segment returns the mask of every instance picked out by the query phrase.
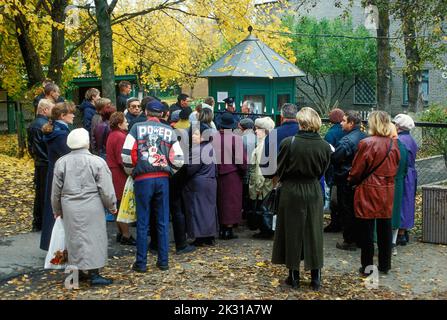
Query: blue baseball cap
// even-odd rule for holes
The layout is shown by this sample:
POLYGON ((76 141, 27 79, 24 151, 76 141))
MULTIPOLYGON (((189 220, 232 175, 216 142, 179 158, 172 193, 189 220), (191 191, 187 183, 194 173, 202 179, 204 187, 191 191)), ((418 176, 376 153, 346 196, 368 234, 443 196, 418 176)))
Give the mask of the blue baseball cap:
POLYGON ((163 112, 165 108, 163 104, 157 100, 155 100, 148 102, 146 105, 146 110, 154 112, 163 112))

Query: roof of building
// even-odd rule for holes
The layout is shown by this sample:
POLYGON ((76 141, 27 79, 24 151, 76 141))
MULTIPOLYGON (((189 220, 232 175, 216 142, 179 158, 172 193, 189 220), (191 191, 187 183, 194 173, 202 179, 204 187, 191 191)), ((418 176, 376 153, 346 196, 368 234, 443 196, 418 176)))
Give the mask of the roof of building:
POLYGON ((251 33, 249 36, 227 52, 216 62, 200 74, 200 77, 246 77, 275 78, 296 77, 305 76, 305 73, 254 36, 251 33))

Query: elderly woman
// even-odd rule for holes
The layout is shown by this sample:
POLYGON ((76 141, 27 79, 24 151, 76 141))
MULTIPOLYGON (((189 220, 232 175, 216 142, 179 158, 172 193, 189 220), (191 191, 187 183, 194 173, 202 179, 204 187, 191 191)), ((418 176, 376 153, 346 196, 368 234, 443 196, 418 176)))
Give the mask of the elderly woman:
POLYGON ((185 205, 186 220, 188 225, 188 232, 191 238, 195 238, 193 245, 197 246, 214 245, 216 236, 218 232, 218 222, 216 201, 217 197, 217 167, 211 142, 203 134, 206 130, 210 130, 208 126, 201 124, 192 126, 192 146, 190 154, 190 160, 186 166, 186 184, 183 190, 183 201, 185 205))
POLYGON ((91 285, 109 285, 113 281, 99 275, 99 269, 106 265, 108 256, 106 251, 108 246, 106 224, 104 217, 104 207, 108 208, 111 212, 116 213, 116 200, 111 173, 105 161, 89 152, 89 134, 84 128, 74 130, 68 135, 67 144, 72 151, 67 155, 61 158, 56 162, 52 186, 51 201, 55 217, 60 216, 64 219, 66 246, 68 253, 68 263, 83 271, 88 271, 91 285))
MULTIPOLYGON (((255 131, 257 139, 257 145, 251 154, 251 163, 249 179, 249 187, 250 199, 255 205, 255 210, 259 210, 262 201, 273 188, 273 183, 271 179, 266 179, 262 174, 260 166, 260 163, 264 146, 264 141, 266 137, 275 127, 274 121, 269 117, 264 117, 255 119, 255 131)), ((254 238, 268 239, 273 237, 274 232, 267 226, 261 222, 259 226, 260 232, 253 235, 254 238)))
POLYGON ((415 126, 413 119, 409 116, 404 114, 398 114, 394 119, 397 128, 399 141, 404 144, 408 152, 408 170, 406 176, 405 175, 403 201, 401 209, 401 224, 397 241, 397 245, 406 245, 409 240, 408 229, 413 228, 415 215, 415 200, 417 184, 417 172, 415 167, 416 155, 418 151, 417 143, 411 135, 410 132, 415 126))
POLYGON ((299 288, 299 272, 301 256, 304 256, 305 270, 311 270, 311 286, 315 291, 320 289, 321 270, 323 266, 323 200, 322 191, 319 181, 330 163, 331 146, 320 137, 319 132, 321 125, 321 120, 316 111, 307 107, 300 110, 296 116, 300 129, 294 137, 288 137, 281 142, 278 158, 278 166, 277 175, 282 185, 279 206, 273 249, 272 262, 276 264, 285 264, 289 271, 289 276, 285 282, 295 288, 299 288))
POLYGON ((40 248, 46 251, 48 250, 52 231, 55 220, 53 216, 53 212, 51 206, 51 189, 53 177, 54 167, 57 160, 64 155, 71 152, 66 143, 68 134, 70 133, 69 125, 73 124, 75 107, 73 103, 67 102, 57 103, 53 108, 52 107, 50 121, 42 127, 43 134, 44 134, 43 140, 47 146, 48 158, 48 169, 45 194, 45 207, 43 216, 42 231, 41 235, 40 248))
POLYGON ((392 225, 391 221, 395 187, 395 177, 397 173, 400 157, 399 149, 397 141, 391 138, 390 116, 385 111, 375 111, 370 114, 368 124, 370 137, 361 140, 358 145, 358 151, 354 157, 353 164, 348 177, 350 184, 356 186, 354 198, 354 210, 359 225, 359 240, 361 248, 361 264, 360 273, 366 275, 371 272, 365 272, 366 267, 373 265, 374 249, 374 228, 377 227, 377 239, 379 251, 379 259, 378 270, 387 274, 391 267, 392 225))

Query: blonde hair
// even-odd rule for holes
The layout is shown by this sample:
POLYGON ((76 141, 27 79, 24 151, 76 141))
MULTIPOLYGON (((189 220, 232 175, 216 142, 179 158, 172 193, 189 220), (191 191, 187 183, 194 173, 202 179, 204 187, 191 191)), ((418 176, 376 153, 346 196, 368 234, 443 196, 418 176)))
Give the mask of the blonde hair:
POLYGON ((106 98, 99 98, 95 103, 95 107, 97 112, 99 113, 107 106, 111 105, 112 103, 110 99, 106 98))
POLYGON ((398 139, 398 135, 396 125, 395 125, 392 123, 390 123, 390 128, 391 134, 390 132, 390 137, 394 139, 398 139))
POLYGON ((297 113, 296 118, 299 124, 300 128, 300 130, 306 131, 317 132, 320 130, 322 124, 321 119, 317 112, 313 109, 309 107, 304 107, 297 113))
POLYGON ((101 92, 97 89, 95 88, 91 88, 86 91, 85 96, 86 100, 91 101, 93 98, 94 97, 99 95, 100 93, 101 92))
POLYGON ((38 104, 36 112, 38 114, 43 114, 43 112, 47 107, 50 111, 55 105, 51 100, 47 99, 41 99, 38 104))
POLYGON ((368 123, 369 133, 370 135, 386 137, 390 137, 391 133, 391 119, 388 113, 384 111, 373 111, 369 116, 368 123))

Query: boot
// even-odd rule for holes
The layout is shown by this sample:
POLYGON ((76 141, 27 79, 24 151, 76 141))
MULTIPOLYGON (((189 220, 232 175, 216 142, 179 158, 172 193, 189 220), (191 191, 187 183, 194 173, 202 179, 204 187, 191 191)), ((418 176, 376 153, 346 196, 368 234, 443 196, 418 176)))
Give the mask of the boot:
POLYGON ((109 285, 113 283, 113 280, 102 277, 99 273, 99 269, 89 270, 90 281, 90 285, 93 286, 104 286, 109 285))
POLYGON ((233 233, 233 227, 229 227, 228 229, 227 227, 226 238, 228 240, 232 239, 236 239, 239 237, 233 233))
POLYGON ((319 269, 314 269, 312 270, 311 271, 311 286, 313 290, 317 291, 320 289, 321 279, 321 270, 319 269))
POLYGON ((289 269, 289 275, 285 282, 293 288, 296 289, 300 287, 299 280, 299 270, 295 270, 289 269))

